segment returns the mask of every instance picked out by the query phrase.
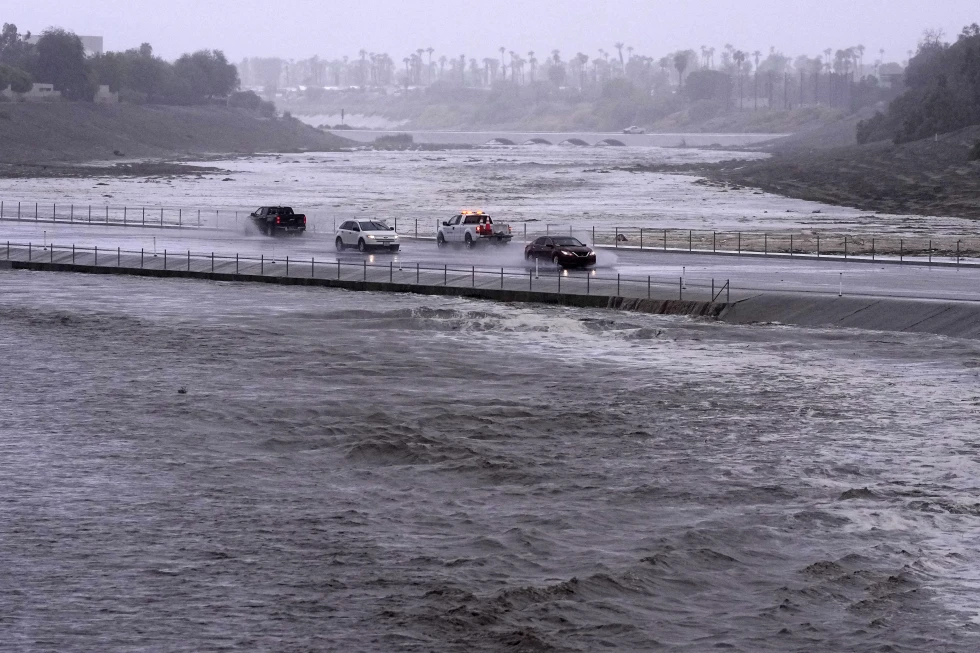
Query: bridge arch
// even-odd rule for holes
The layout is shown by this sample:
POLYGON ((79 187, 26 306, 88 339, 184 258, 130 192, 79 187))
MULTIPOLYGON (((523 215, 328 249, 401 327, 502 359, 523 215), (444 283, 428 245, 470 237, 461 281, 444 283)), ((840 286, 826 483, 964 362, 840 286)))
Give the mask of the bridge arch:
POLYGON ((493 138, 486 142, 486 145, 501 145, 512 146, 517 144, 508 138, 501 137, 493 138))
POLYGON ((617 139, 609 138, 599 141, 595 146, 610 146, 621 147, 625 146, 625 143, 617 139))
POLYGON ((544 138, 539 137, 535 137, 524 141, 523 145, 552 145, 552 142, 544 138))
POLYGON ((588 146, 587 142, 581 139, 577 138, 569 138, 558 144, 568 146, 588 146))

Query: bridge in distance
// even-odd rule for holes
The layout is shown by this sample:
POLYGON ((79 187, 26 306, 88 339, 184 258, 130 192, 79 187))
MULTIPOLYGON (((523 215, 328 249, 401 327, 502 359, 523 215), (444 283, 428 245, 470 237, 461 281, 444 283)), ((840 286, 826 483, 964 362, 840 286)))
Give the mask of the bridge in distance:
POLYGON ((488 144, 495 145, 553 145, 590 146, 671 147, 741 147, 776 139, 784 135, 751 133, 737 134, 707 133, 675 133, 627 134, 610 132, 602 133, 580 132, 519 132, 497 131, 444 131, 410 130, 392 131, 370 130, 337 130, 332 133, 358 142, 371 143, 381 136, 397 134, 407 134, 412 136, 415 143, 476 146, 488 144))

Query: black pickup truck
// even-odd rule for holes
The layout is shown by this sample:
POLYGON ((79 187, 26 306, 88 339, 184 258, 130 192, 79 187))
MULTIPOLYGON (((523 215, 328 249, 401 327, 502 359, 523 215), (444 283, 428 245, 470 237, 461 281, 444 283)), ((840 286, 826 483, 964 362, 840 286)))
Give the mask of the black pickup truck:
POLYGON ((291 233, 302 234, 306 229, 306 215, 295 213, 291 207, 277 206, 275 207, 262 207, 253 212, 249 216, 259 230, 263 234, 274 236, 279 233, 291 233))

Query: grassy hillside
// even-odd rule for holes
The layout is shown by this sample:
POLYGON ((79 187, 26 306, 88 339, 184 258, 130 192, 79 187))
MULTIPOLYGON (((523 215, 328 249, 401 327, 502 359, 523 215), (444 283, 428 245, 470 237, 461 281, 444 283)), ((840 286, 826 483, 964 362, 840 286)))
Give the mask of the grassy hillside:
POLYGON ((292 119, 264 119, 252 112, 221 107, 191 107, 116 105, 108 106, 83 103, 61 103, 39 104, 1 103, 0 108, 0 163, 70 162, 111 159, 119 157, 170 157, 216 153, 280 152, 306 150, 330 150, 346 146, 347 140, 320 132, 292 119))

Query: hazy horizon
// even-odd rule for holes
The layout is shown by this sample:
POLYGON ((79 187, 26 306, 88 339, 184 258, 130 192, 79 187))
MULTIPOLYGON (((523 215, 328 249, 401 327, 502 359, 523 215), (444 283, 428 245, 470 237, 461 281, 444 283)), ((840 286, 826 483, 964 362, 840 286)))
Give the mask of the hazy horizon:
POLYGON ((595 57, 600 48, 615 53, 614 43, 622 42, 639 52, 652 55, 705 46, 721 50, 726 42, 747 51, 776 49, 789 55, 819 55, 824 49, 864 45, 871 60, 884 48, 886 61, 903 61, 927 29, 941 29, 953 40, 965 25, 980 21, 976 0, 943 0, 941 10, 934 3, 921 0, 821 0, 801 0, 791 4, 781 0, 753 0, 739 4, 717 0, 701 0, 694 6, 656 0, 644 2, 611 0, 601 5, 581 0, 544 0, 514 11, 514 5, 496 0, 484 0, 462 15, 460 2, 433 0, 423 8, 389 0, 364 0, 358 4, 329 6, 307 0, 281 0, 274 5, 256 0, 197 2, 174 0, 168 3, 110 0, 71 4, 60 0, 36 0, 31 3, 7 8, 0 21, 16 24, 20 31, 37 33, 49 27, 63 27, 79 34, 103 36, 106 50, 125 50, 149 41, 158 55, 171 60, 186 52, 207 48, 223 50, 231 61, 260 56, 301 59, 316 55, 326 58, 356 56, 358 51, 386 52, 396 59, 420 48, 435 48, 436 55, 496 56, 501 46, 522 54, 534 49, 540 57, 557 48, 566 57, 580 51, 595 57))

